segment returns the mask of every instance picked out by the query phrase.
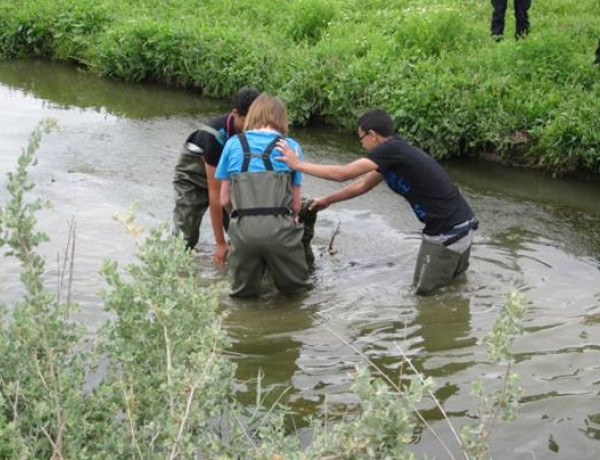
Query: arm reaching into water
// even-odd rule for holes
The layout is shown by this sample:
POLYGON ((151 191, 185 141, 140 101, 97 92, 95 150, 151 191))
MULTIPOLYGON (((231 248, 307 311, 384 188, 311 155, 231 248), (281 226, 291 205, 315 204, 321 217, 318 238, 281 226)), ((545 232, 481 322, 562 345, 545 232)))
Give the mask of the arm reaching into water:
POLYGON ((218 266, 222 266, 225 264, 229 247, 226 243, 223 220, 223 213, 221 201, 221 182, 215 178, 215 173, 216 167, 205 163, 208 183, 209 201, 209 207, 216 247, 213 257, 213 262, 218 266))
POLYGON ((374 162, 366 158, 362 158, 345 165, 321 165, 305 162, 300 160, 298 151, 294 152, 285 140, 280 140, 275 147, 281 154, 276 160, 286 163, 291 169, 328 180, 341 182, 353 179, 364 174, 376 171, 378 167, 374 162))

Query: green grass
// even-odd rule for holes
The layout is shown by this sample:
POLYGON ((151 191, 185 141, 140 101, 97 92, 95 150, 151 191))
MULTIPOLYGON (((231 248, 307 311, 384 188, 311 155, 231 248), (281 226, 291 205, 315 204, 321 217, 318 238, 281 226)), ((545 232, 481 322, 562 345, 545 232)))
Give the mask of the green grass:
POLYGON ((512 5, 507 13, 506 40, 496 44, 489 38, 490 3, 478 0, 296 0, 292 2, 272 0, 150 0, 128 1, 106 0, 0 0, 0 55, 7 59, 32 56, 77 63, 111 78, 135 82, 148 80, 199 89, 209 97, 228 97, 240 87, 248 84, 283 96, 296 123, 303 124, 317 118, 349 131, 354 129, 356 117, 367 108, 380 107, 392 112, 401 134, 439 158, 469 154, 495 153, 511 163, 542 166, 556 173, 600 173, 600 132, 595 125, 600 116, 600 69, 591 64, 600 29, 595 21, 600 9, 597 0, 534 2, 530 14, 532 33, 527 39, 515 43, 512 5))

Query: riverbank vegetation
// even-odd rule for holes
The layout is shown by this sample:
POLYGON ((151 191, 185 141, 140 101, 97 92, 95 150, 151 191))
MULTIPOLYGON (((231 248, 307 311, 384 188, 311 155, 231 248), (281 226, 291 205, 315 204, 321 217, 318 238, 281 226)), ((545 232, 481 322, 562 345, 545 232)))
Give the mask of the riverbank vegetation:
MULTIPOLYGON (((24 296, 12 305, 0 305, 0 458, 304 458, 413 458, 410 448, 419 425, 431 431, 450 458, 488 458, 488 439, 498 418, 514 419, 519 395, 517 376, 510 371, 512 339, 519 334, 524 301, 518 294, 510 295, 487 341, 489 362, 508 362, 503 382, 496 380, 496 393, 483 392, 483 382, 473 385, 480 404, 473 410, 475 422, 456 430, 432 392, 434 381, 421 375, 402 352, 404 373, 392 378, 381 372, 375 379, 366 367, 357 370, 355 388, 362 401, 363 411, 350 420, 325 423, 315 418, 310 424, 312 437, 305 446, 285 422, 286 412, 280 406, 263 407, 259 386, 256 407, 246 407, 236 402, 234 388, 234 366, 224 353, 228 344, 217 309, 220 286, 205 287, 194 269, 194 258, 181 239, 173 237, 166 225, 157 227, 139 246, 139 262, 121 270, 114 261, 105 261, 103 271, 107 286, 103 296, 106 323, 91 335, 72 315, 78 308, 71 298, 71 282, 76 239, 75 224, 70 224, 70 237, 51 291, 46 285, 45 261, 35 250, 48 237, 36 230, 36 213, 48 203, 26 195, 33 187, 28 178, 28 168, 35 163, 35 154, 44 130, 53 128, 51 123, 43 123, 32 135, 29 146, 20 155, 16 172, 8 174, 7 199, 0 202, 0 255, 16 257, 20 264, 24 296), (426 404, 442 412, 455 441, 449 447, 418 411, 426 404)), ((140 231, 129 215, 123 220, 131 234, 139 235, 140 231)))
POLYGON ((130 81, 154 80, 172 85, 197 88, 206 96, 227 98, 241 86, 252 85, 284 97, 296 123, 304 124, 316 118, 352 131, 356 118, 365 108, 382 107, 390 111, 403 135, 439 158, 469 154, 482 154, 515 164, 543 167, 557 173, 600 173, 600 134, 595 121, 600 118, 600 69, 592 64, 593 53, 600 30, 596 20, 600 8, 596 0, 534 2, 531 11, 532 33, 524 40, 514 42, 512 4, 507 13, 506 40, 495 44, 489 34, 491 4, 473 0, 367 0, 301 0, 286 2, 279 0, 183 0, 126 2, 113 0, 0 0, 0 56, 6 59, 33 56, 76 63, 112 78, 130 81))

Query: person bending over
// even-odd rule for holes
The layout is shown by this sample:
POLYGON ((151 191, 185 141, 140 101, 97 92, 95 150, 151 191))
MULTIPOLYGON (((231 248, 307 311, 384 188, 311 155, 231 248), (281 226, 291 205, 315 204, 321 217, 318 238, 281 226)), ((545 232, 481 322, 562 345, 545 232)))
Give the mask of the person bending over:
POLYGON ((177 163, 173 183, 175 191, 175 204, 173 212, 173 223, 175 232, 182 235, 188 248, 193 249, 198 242, 200 225, 205 212, 209 207, 216 247, 213 256, 214 263, 221 267, 225 262, 229 248, 226 242, 224 230, 228 223, 228 216, 223 211, 220 199, 220 182, 214 178, 215 170, 226 142, 231 136, 241 132, 250 105, 259 94, 256 89, 244 87, 233 96, 232 110, 227 114, 215 118, 202 125, 188 137, 177 163))
POLYGON ((332 204, 362 195, 383 181, 395 192, 407 200, 418 219, 425 224, 422 233, 422 240, 414 273, 413 281, 417 294, 427 294, 440 287, 448 284, 467 269, 472 242, 478 223, 469 205, 443 169, 430 155, 411 145, 395 133, 393 120, 385 110, 375 109, 366 112, 358 119, 358 136, 362 146, 369 152, 367 156, 345 165, 321 165, 304 162, 298 152, 284 140, 280 141, 276 148, 281 154, 277 159, 287 164, 291 169, 328 180, 345 181, 362 176, 359 180, 329 195, 314 200, 312 207, 318 210, 324 209, 332 204))

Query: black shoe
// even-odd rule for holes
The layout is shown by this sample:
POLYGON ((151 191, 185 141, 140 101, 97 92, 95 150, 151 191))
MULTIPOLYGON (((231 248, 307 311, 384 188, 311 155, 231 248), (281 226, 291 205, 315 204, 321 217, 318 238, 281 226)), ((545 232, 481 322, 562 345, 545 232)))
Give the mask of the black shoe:
POLYGON ((515 34, 515 40, 518 40, 526 38, 529 33, 529 30, 528 29, 521 31, 517 31, 515 34))

